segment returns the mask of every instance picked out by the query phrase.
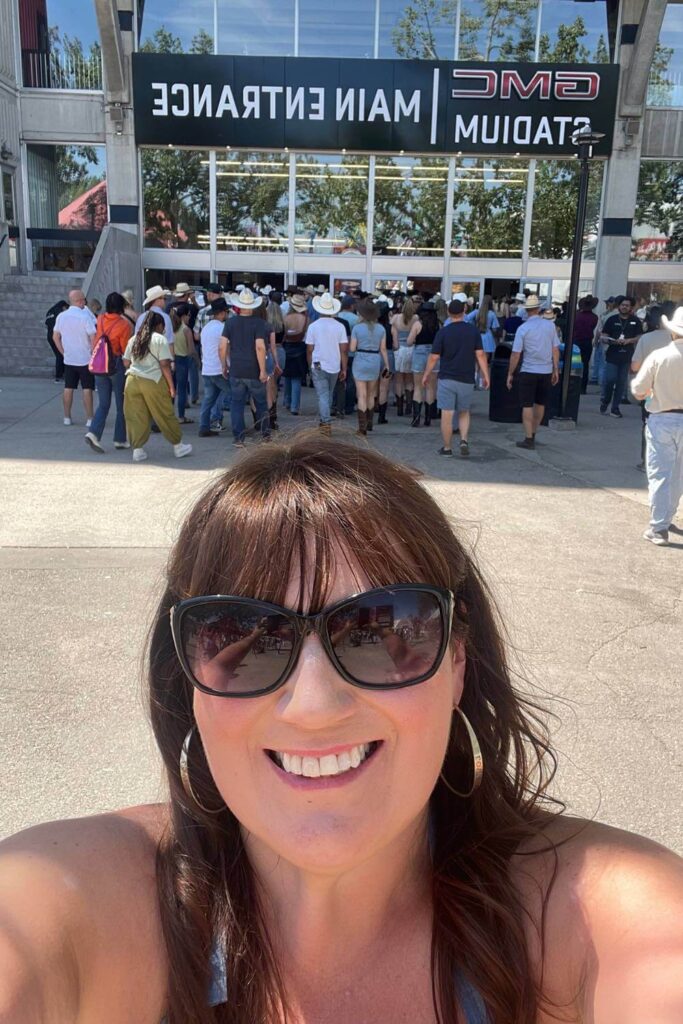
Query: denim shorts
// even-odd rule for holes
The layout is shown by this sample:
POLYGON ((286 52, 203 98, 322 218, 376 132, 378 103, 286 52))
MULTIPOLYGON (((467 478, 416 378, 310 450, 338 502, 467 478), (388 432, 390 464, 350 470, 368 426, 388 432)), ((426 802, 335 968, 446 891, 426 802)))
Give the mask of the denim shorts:
POLYGON ((441 411, 465 412, 470 410, 474 388, 474 383, 467 383, 445 379, 439 379, 437 385, 437 406, 441 411))
POLYGON ((413 352, 413 359, 412 372, 416 374, 424 372, 426 368, 429 354, 431 353, 431 344, 429 345, 415 345, 413 352))

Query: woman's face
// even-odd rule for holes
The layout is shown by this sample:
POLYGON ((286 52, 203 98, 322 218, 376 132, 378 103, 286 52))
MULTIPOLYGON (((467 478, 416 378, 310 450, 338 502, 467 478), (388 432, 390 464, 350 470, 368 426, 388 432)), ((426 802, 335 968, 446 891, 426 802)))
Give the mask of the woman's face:
MULTIPOLYGON (((448 651, 436 675, 419 685, 376 693, 349 685, 334 669, 316 635, 307 636, 298 662, 286 683, 276 692, 255 698, 229 700, 194 691, 194 712, 215 784, 251 840, 303 870, 332 872, 349 869, 369 858, 419 822, 441 769, 449 736, 453 708, 462 694, 465 662, 462 648, 448 651), (379 747, 360 765, 330 779, 304 777, 287 773, 273 761, 268 752, 320 758, 332 754, 356 758, 353 748, 376 743, 379 747)), ((327 604, 372 587, 340 558, 327 604)), ((294 578, 289 585, 285 605, 297 609, 300 582, 294 578)))

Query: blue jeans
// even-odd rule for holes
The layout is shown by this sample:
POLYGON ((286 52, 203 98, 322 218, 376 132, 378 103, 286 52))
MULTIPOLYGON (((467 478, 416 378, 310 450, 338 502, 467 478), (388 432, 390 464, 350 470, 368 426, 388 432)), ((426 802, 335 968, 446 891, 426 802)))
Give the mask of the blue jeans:
POLYGON ((188 404, 188 388, 190 364, 195 362, 188 356, 180 356, 176 355, 175 360, 176 386, 178 409, 178 417, 182 420, 185 415, 186 407, 188 404))
POLYGON ((210 419, 211 423, 222 423, 224 412, 229 412, 231 404, 231 390, 219 392, 211 410, 210 419))
POLYGON ((111 404, 112 393, 114 394, 116 406, 116 417, 114 431, 114 443, 125 443, 127 439, 126 427, 123 408, 123 402, 125 379, 125 373, 121 357, 115 357, 115 372, 111 377, 99 375, 95 377, 95 385, 98 397, 98 406, 93 418, 90 430, 101 441, 111 404))
POLYGON ((300 378, 294 378, 284 377, 284 405, 293 412, 299 412, 301 400, 301 396, 302 382, 300 378))
POLYGON ((628 379, 629 367, 629 363, 618 364, 607 362, 605 366, 604 379, 602 388, 601 403, 604 407, 611 403, 611 409, 614 413, 619 411, 619 403, 622 398, 628 379))
POLYGON ((604 381, 604 369, 606 364, 605 359, 605 346, 601 343, 595 346, 593 354, 592 373, 591 383, 598 383, 602 388, 604 381))
POLYGON ((231 385, 230 381, 219 374, 220 375, 202 375, 204 386, 204 395, 200 412, 200 423, 199 427, 200 431, 210 429, 212 409, 216 400, 225 393, 229 394, 231 389, 231 385))
POLYGON ((655 531, 667 530, 676 514, 680 500, 683 495, 683 413, 654 413, 649 416, 646 427, 647 449, 646 462, 651 513, 650 526, 655 531))
POLYGON ((266 384, 258 380, 251 379, 231 378, 231 405, 230 409, 233 437, 235 441, 243 441, 245 436, 244 408, 251 398, 254 402, 256 419, 255 424, 260 430, 263 437, 270 437, 270 418, 268 413, 266 384))
POLYGON ((199 370, 197 362, 191 358, 189 368, 189 394, 192 401, 196 401, 198 399, 199 389, 199 370))
POLYGON ((318 400, 320 424, 327 424, 331 423, 331 412, 332 400, 337 382, 338 378, 338 373, 332 373, 312 367, 311 372, 313 383, 318 400))

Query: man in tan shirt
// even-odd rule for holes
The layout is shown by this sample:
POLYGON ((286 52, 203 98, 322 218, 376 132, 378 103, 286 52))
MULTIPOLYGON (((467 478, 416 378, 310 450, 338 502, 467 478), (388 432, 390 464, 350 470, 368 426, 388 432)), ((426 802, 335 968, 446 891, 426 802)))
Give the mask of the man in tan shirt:
POLYGON ((683 535, 683 529, 672 523, 683 491, 683 306, 677 308, 671 320, 663 315, 662 324, 670 332, 672 340, 666 347, 656 349, 647 355, 631 385, 635 398, 646 401, 646 408, 649 415, 646 429, 647 457, 646 461, 651 512, 650 525, 643 535, 645 539, 659 546, 669 544, 669 531, 683 535))

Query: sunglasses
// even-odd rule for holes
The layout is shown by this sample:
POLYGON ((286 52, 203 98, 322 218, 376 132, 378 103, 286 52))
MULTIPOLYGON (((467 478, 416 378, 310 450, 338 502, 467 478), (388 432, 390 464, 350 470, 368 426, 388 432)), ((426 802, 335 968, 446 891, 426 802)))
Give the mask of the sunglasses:
POLYGON ((170 616, 173 640, 180 665, 193 686, 206 693, 223 697, 253 697, 272 692, 285 684, 295 667, 307 634, 316 633, 335 669, 350 685, 370 689, 393 689, 416 685, 430 678, 438 670, 449 644, 453 614, 453 594, 447 589, 419 584, 400 584, 379 588, 344 599, 315 614, 304 615, 262 600, 229 596, 201 596, 182 601, 171 609, 170 616))

